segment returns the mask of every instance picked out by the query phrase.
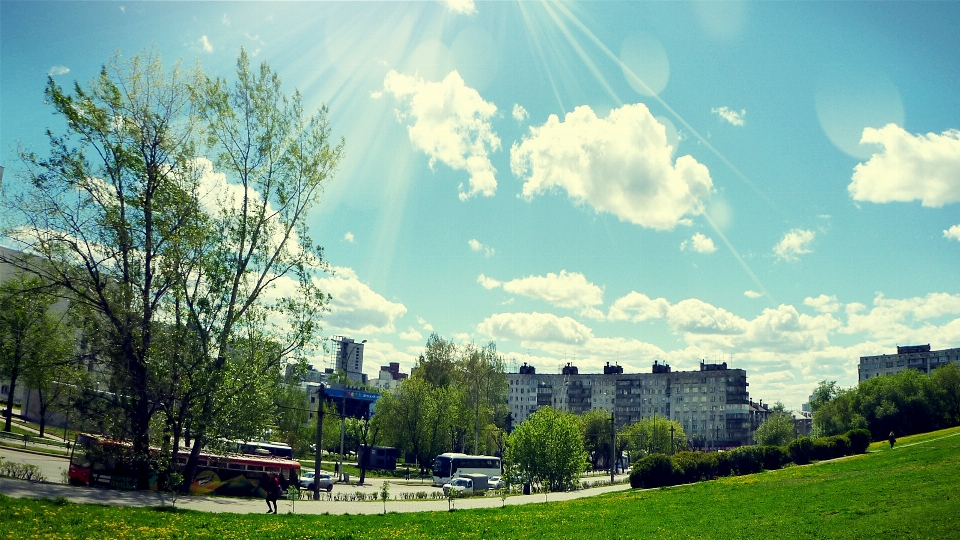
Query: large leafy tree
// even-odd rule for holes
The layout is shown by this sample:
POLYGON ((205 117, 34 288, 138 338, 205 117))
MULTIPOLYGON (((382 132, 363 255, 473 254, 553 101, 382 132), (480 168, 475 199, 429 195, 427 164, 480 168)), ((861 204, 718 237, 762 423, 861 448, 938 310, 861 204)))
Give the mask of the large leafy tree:
POLYGON ((87 88, 77 84, 70 93, 49 80, 46 97, 67 126, 62 134, 50 134, 50 157, 20 152, 25 165, 24 190, 4 201, 4 236, 17 247, 38 258, 3 258, 65 291, 84 314, 85 340, 105 365, 113 403, 107 409, 120 412, 116 436, 131 438, 139 487, 148 481, 150 432, 155 412, 166 411, 166 432, 185 430, 194 441, 184 480, 189 483, 202 445, 236 429, 251 431, 265 419, 248 413, 272 401, 266 394, 275 387, 279 368, 318 335, 317 320, 326 300, 312 278, 325 265, 320 247, 313 245, 304 220, 341 157, 342 143, 331 143, 325 108, 310 116, 304 112, 299 94, 285 96, 280 79, 265 64, 253 71, 246 54, 241 52, 234 86, 198 71, 185 75, 177 68, 167 72, 154 52, 125 61, 115 58, 87 88))
POLYGON ((233 341, 239 328, 255 328, 269 337, 256 336, 258 342, 278 345, 257 356, 261 372, 276 371, 291 356, 318 338, 317 320, 327 299, 314 282, 315 273, 325 268, 321 247, 312 244, 305 217, 319 200, 325 182, 332 176, 342 154, 343 144, 332 141, 324 107, 314 114, 306 114, 298 91, 290 97, 283 93, 281 79, 265 63, 253 70, 246 52, 240 51, 235 82, 201 76, 193 95, 206 143, 213 157, 211 169, 224 173, 228 190, 205 200, 205 239, 189 254, 190 272, 181 284, 191 324, 196 331, 203 358, 208 362, 200 398, 194 410, 191 427, 195 439, 184 475, 187 483, 195 470, 201 449, 217 431, 216 424, 231 416, 231 403, 258 382, 233 384, 228 376, 233 341), (276 294, 280 286, 286 287, 282 294, 276 294))
POLYGON ((580 474, 589 466, 589 456, 584 449, 581 420, 576 414, 559 412, 550 407, 544 407, 539 409, 525 421, 520 424, 508 438, 504 457, 506 466, 510 473, 516 480, 538 484, 551 491, 566 491, 578 487, 580 474))
POLYGON ((174 262, 195 231, 197 174, 194 166, 193 121, 188 78, 177 68, 167 72, 154 52, 125 61, 117 55, 86 88, 77 83, 70 92, 48 79, 46 98, 66 127, 59 134, 49 131, 50 152, 47 158, 22 150, 24 188, 5 201, 3 234, 12 245, 36 257, 0 257, 62 290, 95 321, 90 327, 99 329, 100 361, 108 365, 114 405, 126 418, 117 424, 132 440, 139 487, 146 488, 149 471, 149 427, 157 404, 152 340, 165 294, 179 281, 174 262))
POLYGON ((754 439, 757 444, 763 445, 787 446, 795 437, 795 425, 792 416, 784 410, 778 410, 769 416, 754 432, 754 439))
POLYGON ((592 468, 597 469, 603 463, 609 462, 611 455, 611 445, 613 444, 611 418, 611 414, 603 410, 594 409, 582 414, 583 435, 585 448, 589 456, 592 468))
POLYGON ((481 454, 486 452, 480 446, 480 431, 497 420, 504 425, 507 412, 506 401, 508 386, 502 358, 496 351, 496 345, 491 342, 482 349, 469 344, 463 351, 458 366, 459 375, 458 380, 465 399, 465 409, 470 411, 472 428, 474 438, 472 448, 474 454, 481 454))

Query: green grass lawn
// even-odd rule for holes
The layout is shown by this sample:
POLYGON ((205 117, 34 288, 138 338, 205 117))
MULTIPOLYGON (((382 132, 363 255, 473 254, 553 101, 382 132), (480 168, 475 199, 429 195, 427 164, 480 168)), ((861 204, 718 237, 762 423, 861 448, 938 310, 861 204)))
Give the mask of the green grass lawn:
POLYGON ((91 506, 0 497, 0 536, 10 538, 177 538, 181 537, 370 539, 393 538, 624 538, 766 538, 829 538, 926 539, 957 538, 960 528, 960 427, 951 430, 900 439, 892 452, 886 442, 874 444, 869 454, 801 467, 656 490, 623 492, 574 501, 490 509, 370 516, 232 515, 91 506))

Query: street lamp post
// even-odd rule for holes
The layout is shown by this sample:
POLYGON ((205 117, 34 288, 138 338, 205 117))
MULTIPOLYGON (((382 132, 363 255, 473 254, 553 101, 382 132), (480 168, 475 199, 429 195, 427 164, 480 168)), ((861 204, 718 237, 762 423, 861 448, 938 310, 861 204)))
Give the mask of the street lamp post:
POLYGON ((322 437, 322 428, 324 412, 325 388, 323 384, 319 384, 318 395, 317 425, 315 439, 315 454, 314 481, 313 500, 319 500, 320 494, 320 488, 317 476, 321 469, 322 437))

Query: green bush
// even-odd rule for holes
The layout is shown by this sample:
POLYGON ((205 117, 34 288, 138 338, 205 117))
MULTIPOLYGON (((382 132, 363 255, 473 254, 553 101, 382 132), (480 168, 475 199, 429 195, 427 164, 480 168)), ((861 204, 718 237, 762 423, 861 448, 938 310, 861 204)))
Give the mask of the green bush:
POLYGON ((801 465, 809 464, 812 460, 814 456, 814 441, 808 437, 800 437, 792 441, 788 446, 788 450, 789 456, 792 462, 801 465))
POLYGON ((700 469, 700 454, 692 452, 681 452, 671 457, 674 471, 674 483, 692 483, 702 480, 700 469))
POLYGON ((813 458, 817 460, 823 460, 832 459, 834 455, 835 440, 834 437, 822 437, 813 440, 813 458))
POLYGON ((762 454, 762 467, 766 470, 777 470, 790 461, 785 447, 769 445, 760 447, 762 454))
POLYGON ((668 456, 661 454, 654 454, 641 459, 633 464, 630 476, 630 483, 632 488, 648 488, 661 487, 675 484, 673 463, 668 456))
POLYGON ((754 446, 746 446, 737 448, 729 452, 731 463, 731 468, 736 475, 742 475, 751 474, 759 472, 763 469, 763 452, 762 447, 754 446))
POLYGON ((846 434, 850 442, 850 451, 854 454, 861 454, 865 453, 871 442, 871 434, 869 430, 861 428, 852 430, 846 434))
POLYGON ((729 476, 733 473, 732 457, 730 452, 720 452, 715 454, 716 464, 716 476, 720 477, 729 476))
POLYGON ((833 457, 837 458, 846 456, 851 454, 851 440, 845 435, 838 435, 833 437, 834 441, 835 439, 833 457))

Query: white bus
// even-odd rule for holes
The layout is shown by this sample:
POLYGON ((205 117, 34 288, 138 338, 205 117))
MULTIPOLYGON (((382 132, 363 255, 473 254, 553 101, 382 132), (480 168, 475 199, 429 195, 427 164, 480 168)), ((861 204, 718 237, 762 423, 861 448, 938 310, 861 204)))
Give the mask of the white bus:
POLYGON ((499 457, 470 455, 459 453, 445 453, 436 457, 433 466, 433 484, 441 486, 464 474, 483 474, 489 477, 501 475, 501 461, 499 457))

